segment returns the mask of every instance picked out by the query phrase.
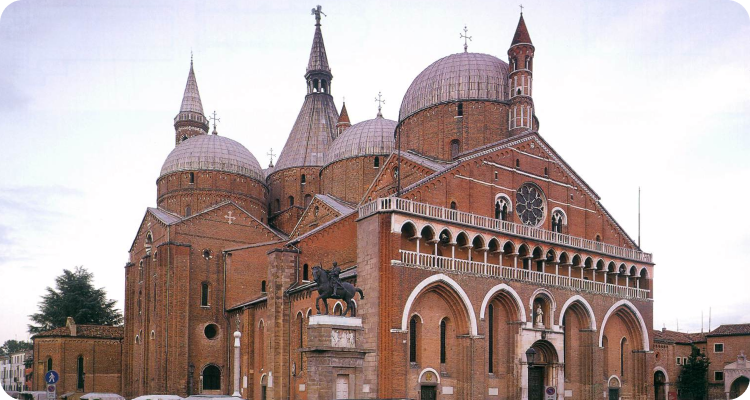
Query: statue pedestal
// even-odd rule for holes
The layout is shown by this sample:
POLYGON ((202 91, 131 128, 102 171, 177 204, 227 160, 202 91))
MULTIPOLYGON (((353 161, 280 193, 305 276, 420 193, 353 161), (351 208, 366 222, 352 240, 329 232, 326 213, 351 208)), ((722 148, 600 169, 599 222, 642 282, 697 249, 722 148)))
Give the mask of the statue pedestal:
POLYGON ((373 350, 363 349, 363 330, 361 318, 326 315, 312 315, 308 322, 308 346, 301 351, 306 355, 307 380, 306 385, 307 400, 326 400, 337 398, 337 392, 345 391, 349 394, 344 398, 362 398, 369 397, 363 386, 363 367, 365 355, 373 350))

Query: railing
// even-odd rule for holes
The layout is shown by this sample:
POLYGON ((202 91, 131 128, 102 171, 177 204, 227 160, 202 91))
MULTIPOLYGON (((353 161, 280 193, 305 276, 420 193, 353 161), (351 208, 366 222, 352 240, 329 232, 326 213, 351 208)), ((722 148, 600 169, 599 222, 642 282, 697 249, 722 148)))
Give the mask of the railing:
POLYGON ((559 233, 515 223, 445 208, 394 197, 378 198, 359 207, 359 217, 363 218, 381 211, 398 211, 450 222, 455 222, 528 238, 597 252, 617 257, 646 262, 652 262, 652 254, 582 238, 559 233))
POLYGON ((542 272, 502 266, 481 262, 464 260, 413 252, 400 249, 401 260, 395 260, 391 263, 399 264, 409 267, 414 267, 477 275, 542 285, 553 286, 574 290, 591 292, 625 298, 648 299, 649 290, 623 286, 542 272))

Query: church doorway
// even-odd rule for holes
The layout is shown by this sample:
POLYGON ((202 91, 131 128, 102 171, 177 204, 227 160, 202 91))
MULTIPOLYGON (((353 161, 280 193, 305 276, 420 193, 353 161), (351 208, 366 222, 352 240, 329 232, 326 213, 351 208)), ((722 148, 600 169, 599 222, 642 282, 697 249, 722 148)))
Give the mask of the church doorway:
POLYGON ((608 400, 620 400, 620 390, 621 384, 620 380, 616 376, 612 376, 608 383, 609 390, 608 388, 608 400))
POLYGON ((747 389, 749 385, 750 381, 747 377, 741 376, 735 380, 732 384, 730 388, 729 399, 735 399, 741 396, 747 389))
POLYGON ((345 374, 339 374, 336 378, 336 383, 335 387, 336 393, 336 399, 349 399, 349 376, 345 374))
POLYGON ((666 377, 662 371, 656 371, 654 374, 654 387, 655 393, 654 400, 666 400, 665 386, 666 382, 666 377))
POLYGON ((202 392, 209 394, 215 394, 221 390, 221 374, 220 370, 217 366, 213 365, 208 365, 203 369, 202 378, 202 392))
POLYGON ((421 394, 420 399, 423 400, 436 400, 436 387, 434 386, 421 386, 421 394))
POLYGON ((544 391, 545 387, 544 382, 544 367, 530 367, 529 370, 529 393, 528 400, 544 400, 544 391))

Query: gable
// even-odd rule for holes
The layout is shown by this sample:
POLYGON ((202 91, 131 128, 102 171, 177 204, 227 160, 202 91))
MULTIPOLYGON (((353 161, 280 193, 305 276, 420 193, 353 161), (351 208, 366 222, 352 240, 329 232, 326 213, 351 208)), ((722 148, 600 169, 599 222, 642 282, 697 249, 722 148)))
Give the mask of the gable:
MULTIPOLYGON (((637 245, 599 202, 599 197, 535 131, 498 142, 462 155, 456 164, 435 173, 403 189, 402 197, 447 208, 455 201, 458 210, 494 218, 494 204, 498 195, 508 196, 512 203, 511 210, 515 212, 516 192, 525 183, 532 183, 540 188, 547 200, 546 215, 540 227, 551 231, 551 212, 558 209, 565 213, 566 219, 565 233, 592 240, 599 236, 602 242, 635 249, 637 245)), ((517 213, 513 212, 512 222, 519 222, 517 213)))
POLYGON ((254 217, 245 210, 232 201, 227 201, 185 218, 174 224, 174 238, 186 242, 190 242, 189 236, 197 236, 222 241, 225 248, 248 244, 269 242, 288 239, 284 235, 274 230, 254 217))
MULTIPOLYGON (((436 172, 444 169, 453 164, 442 163, 423 157, 408 151, 401 152, 401 187, 404 188, 430 176, 436 172)), ((395 172, 399 165, 399 156, 397 152, 393 152, 386 161, 371 185, 365 193, 363 197, 363 202, 369 201, 376 198, 387 197, 395 194, 397 189, 397 178, 395 172)))
POLYGON ((342 202, 332 198, 331 196, 323 195, 316 195, 310 203, 292 232, 289 237, 293 239, 300 236, 341 216, 349 213, 355 209, 353 207, 349 207, 342 202))

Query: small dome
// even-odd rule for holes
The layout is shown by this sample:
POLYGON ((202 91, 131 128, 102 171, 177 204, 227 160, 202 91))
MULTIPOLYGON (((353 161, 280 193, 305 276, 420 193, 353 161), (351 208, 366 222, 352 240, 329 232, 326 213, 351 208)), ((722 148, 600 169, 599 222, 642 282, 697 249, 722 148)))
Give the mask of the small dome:
POLYGON ((468 53, 464 52, 451 55, 438 60, 429 66, 418 75, 408 89, 403 99, 399 114, 399 123, 420 110, 445 102, 463 100, 483 100, 502 101, 507 100, 508 96, 506 89, 509 69, 507 63, 491 55, 479 53, 468 53))
POLYGON ((197 135, 186 140, 173 149, 166 159, 161 169, 160 178, 173 172, 191 170, 207 170, 218 171, 243 175, 264 182, 263 171, 257 159, 241 144, 231 139, 216 135, 197 135))
POLYGON ((387 155, 391 153, 394 148, 394 132, 397 124, 396 121, 385 119, 381 117, 361 122, 348 128, 338 137, 332 143, 326 154, 325 165, 348 158, 354 157, 374 155, 387 155))

